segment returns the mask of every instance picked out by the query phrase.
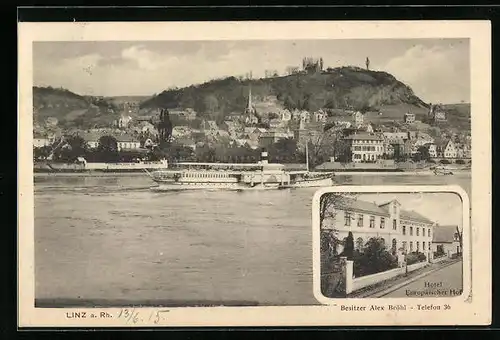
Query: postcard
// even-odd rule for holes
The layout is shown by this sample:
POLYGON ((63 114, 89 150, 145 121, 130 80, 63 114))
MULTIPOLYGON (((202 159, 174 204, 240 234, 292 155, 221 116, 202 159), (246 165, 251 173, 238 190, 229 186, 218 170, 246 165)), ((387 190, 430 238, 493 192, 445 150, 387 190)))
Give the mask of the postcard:
POLYGON ((340 326, 483 325, 491 323, 491 50, 489 21, 251 21, 241 22, 129 22, 19 23, 18 293, 19 327, 340 326))

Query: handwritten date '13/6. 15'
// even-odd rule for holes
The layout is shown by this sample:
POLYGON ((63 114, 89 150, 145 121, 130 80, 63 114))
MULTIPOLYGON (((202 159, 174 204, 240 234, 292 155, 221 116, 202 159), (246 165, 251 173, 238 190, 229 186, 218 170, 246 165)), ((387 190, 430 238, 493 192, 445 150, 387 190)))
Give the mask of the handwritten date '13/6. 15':
POLYGON ((153 310, 149 312, 134 309, 128 309, 126 308, 121 310, 118 314, 118 319, 124 319, 127 323, 131 323, 135 324, 141 322, 152 322, 156 324, 166 320, 166 314, 170 310, 153 310))

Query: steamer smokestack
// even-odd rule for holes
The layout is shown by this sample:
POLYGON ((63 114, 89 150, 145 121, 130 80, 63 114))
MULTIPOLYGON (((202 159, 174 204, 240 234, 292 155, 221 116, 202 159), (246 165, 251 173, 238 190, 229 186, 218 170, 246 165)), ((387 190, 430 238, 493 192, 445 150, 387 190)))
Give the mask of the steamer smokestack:
POLYGON ((261 164, 268 164, 268 154, 267 150, 263 148, 261 152, 261 164))

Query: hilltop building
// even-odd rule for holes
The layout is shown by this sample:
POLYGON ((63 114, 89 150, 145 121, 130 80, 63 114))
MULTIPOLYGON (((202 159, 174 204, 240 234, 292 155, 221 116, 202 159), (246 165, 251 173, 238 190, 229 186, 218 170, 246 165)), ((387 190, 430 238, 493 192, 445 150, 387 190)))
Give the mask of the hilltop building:
POLYGON ((410 112, 406 112, 408 113, 405 113, 404 118, 404 122, 408 124, 414 123, 415 121, 415 114, 410 112))
POLYGON ((435 122, 441 122, 446 121, 446 114, 444 110, 443 111, 440 105, 433 105, 431 102, 428 115, 431 120, 435 122))
MULTIPOLYGON (((346 198, 333 206, 336 211, 335 217, 324 219, 323 224, 323 229, 334 229, 338 231, 338 238, 345 241, 349 232, 353 232, 355 248, 360 250, 370 238, 376 237, 381 238, 389 251, 395 255, 401 253, 421 252, 425 254, 428 259, 432 258, 431 250, 435 223, 426 217, 412 210, 404 210, 400 202, 396 200, 381 204, 354 199, 346 198)), ((339 254, 343 249, 342 244, 337 250, 339 254)))
POLYGON ((352 122, 353 125, 357 127, 358 126, 362 125, 364 121, 364 114, 359 111, 354 111, 351 116, 352 122))

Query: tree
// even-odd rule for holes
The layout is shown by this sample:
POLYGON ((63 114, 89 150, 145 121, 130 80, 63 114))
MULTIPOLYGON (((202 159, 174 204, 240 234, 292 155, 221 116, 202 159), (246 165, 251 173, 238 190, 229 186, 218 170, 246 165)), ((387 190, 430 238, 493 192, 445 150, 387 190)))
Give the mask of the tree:
POLYGON ((275 157, 279 156, 282 157, 290 159, 294 157, 296 153, 297 147, 297 143, 295 139, 289 138, 284 138, 286 139, 282 139, 270 146, 268 151, 270 156, 275 157))
POLYGON ((462 254, 463 250, 463 234, 458 227, 459 226, 456 226, 456 230, 459 242, 459 253, 462 254))
POLYGON ((217 98, 213 95, 207 95, 204 99, 204 106, 206 111, 210 113, 216 113, 219 107, 219 102, 217 98))
POLYGON ((116 161, 118 158, 118 144, 116 138, 109 135, 105 135, 99 138, 98 146, 96 151, 98 155, 98 158, 102 161, 116 161))
POLYGON ((311 135, 308 139, 309 163, 311 167, 315 167, 329 160, 329 158, 335 155, 336 148, 339 141, 337 132, 333 129, 321 133, 319 132, 311 135))
POLYGON ((71 162, 77 158, 86 155, 88 151, 88 146, 85 140, 80 136, 77 135, 66 138, 66 142, 65 146, 56 152, 57 158, 62 161, 71 162))
POLYGON ((339 210, 345 210, 349 208, 352 201, 356 199, 357 195, 352 193, 343 193, 329 192, 324 194, 320 198, 320 228, 325 230, 327 226, 326 222, 335 218, 339 210))
POLYGON ((372 274, 386 271, 398 267, 397 258, 387 251, 385 244, 381 238, 370 238, 361 252, 356 252, 354 256, 354 275, 358 277, 372 274))
POLYGON ((348 236, 345 242, 344 247, 343 255, 347 257, 348 260, 351 260, 353 256, 354 248, 354 241, 352 232, 350 232, 349 231, 348 236))
POLYGON ((116 138, 112 136, 108 135, 104 135, 99 138, 98 145, 98 150, 101 151, 105 151, 114 152, 118 151, 118 144, 116 138))
POLYGON ((35 147, 33 150, 33 155, 35 160, 44 159, 45 159, 50 155, 51 151, 51 147, 49 146, 44 146, 42 147, 35 147))
POLYGON ((418 153, 420 156, 420 160, 428 161, 430 158, 429 149, 425 146, 420 146, 417 151, 417 155, 418 153))

